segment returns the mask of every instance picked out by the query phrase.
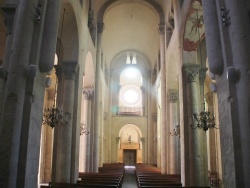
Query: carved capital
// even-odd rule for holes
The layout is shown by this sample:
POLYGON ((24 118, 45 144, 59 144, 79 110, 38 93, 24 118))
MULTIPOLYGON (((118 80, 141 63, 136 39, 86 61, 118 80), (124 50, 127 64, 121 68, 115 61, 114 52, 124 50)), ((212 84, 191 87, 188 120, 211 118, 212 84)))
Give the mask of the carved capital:
POLYGON ((198 76, 200 68, 200 65, 199 64, 195 64, 187 63, 189 64, 184 64, 183 67, 185 71, 188 78, 189 82, 193 82, 195 81, 197 76, 198 76))
POLYGON ((62 63, 63 73, 66 80, 75 80, 77 73, 78 69, 78 65, 76 61, 65 61, 62 63))
POLYGON ((98 34, 102 34, 104 29, 104 23, 97 23, 97 32, 98 34))
POLYGON ((178 91, 174 89, 170 89, 168 92, 168 99, 170 102, 171 103, 176 103, 177 102, 179 98, 178 93, 178 91))
POLYGON ((200 85, 204 85, 205 80, 206 76, 206 70, 207 72, 208 68, 200 68, 199 73, 199 79, 200 85))
POLYGON ((159 35, 164 35, 165 33, 165 24, 159 24, 159 28, 158 29, 159 35))
POLYGON ((4 17, 4 22, 7 28, 7 35, 12 34, 12 31, 14 20, 16 9, 16 5, 12 4, 7 4, 1 7, 1 8, 5 14, 4 17))
POLYGON ((142 137, 140 139, 143 144, 145 143, 145 139, 146 138, 142 137))
POLYGON ((83 89, 83 93, 85 97, 86 100, 92 100, 93 98, 94 88, 92 87, 86 87, 84 88, 83 89))

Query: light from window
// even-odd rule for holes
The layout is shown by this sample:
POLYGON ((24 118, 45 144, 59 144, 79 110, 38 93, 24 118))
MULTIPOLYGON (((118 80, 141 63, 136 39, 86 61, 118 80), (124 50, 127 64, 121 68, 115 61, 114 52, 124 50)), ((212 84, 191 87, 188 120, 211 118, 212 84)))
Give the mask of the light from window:
POLYGON ((130 90, 125 91, 123 95, 123 98, 126 103, 130 104, 134 104, 138 101, 139 97, 138 92, 134 90, 130 89, 130 90))
POLYGON ((125 72, 125 76, 128 78, 135 78, 138 74, 139 71, 137 69, 130 67, 131 68, 127 68, 125 71, 127 72, 125 72))

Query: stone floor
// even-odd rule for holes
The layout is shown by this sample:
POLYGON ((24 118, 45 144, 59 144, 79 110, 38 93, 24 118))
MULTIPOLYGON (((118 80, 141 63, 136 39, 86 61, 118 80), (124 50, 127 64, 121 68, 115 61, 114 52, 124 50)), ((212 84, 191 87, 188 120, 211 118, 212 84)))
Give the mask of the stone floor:
POLYGON ((125 168, 125 173, 123 182, 122 187, 123 188, 138 188, 136 178, 134 171, 134 168, 125 168))

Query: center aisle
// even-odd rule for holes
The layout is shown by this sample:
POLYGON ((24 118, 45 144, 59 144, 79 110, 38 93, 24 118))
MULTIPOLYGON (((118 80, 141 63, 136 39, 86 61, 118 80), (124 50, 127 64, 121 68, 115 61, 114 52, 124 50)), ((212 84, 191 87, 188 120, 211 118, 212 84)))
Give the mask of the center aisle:
POLYGON ((124 179, 122 184, 122 188, 138 188, 136 178, 136 176, 134 172, 135 169, 133 168, 125 168, 125 170, 124 179))

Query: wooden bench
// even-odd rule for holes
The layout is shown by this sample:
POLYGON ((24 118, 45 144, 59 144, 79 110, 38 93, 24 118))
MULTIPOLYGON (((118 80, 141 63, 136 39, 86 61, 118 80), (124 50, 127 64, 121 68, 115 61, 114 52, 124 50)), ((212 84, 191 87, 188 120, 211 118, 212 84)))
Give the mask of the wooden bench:
POLYGON ((93 188, 91 187, 100 188, 105 188, 103 187, 110 188, 117 188, 119 187, 115 184, 105 183, 93 183, 95 182, 91 183, 77 184, 69 183, 65 183, 51 182, 48 187, 55 188, 93 188))
POLYGON ((162 174, 160 173, 160 169, 157 168, 153 165, 145 165, 141 164, 136 168, 135 172, 137 179, 138 186, 139 188, 162 187, 182 187, 181 180, 181 176, 178 174, 162 174))
POLYGON ((92 183, 99 184, 104 184, 115 185, 119 188, 121 188, 124 176, 125 171, 124 168, 124 164, 119 164, 121 163, 115 164, 111 164, 105 163, 103 166, 98 168, 99 172, 97 173, 80 172, 79 175, 79 179, 77 183, 82 185, 83 184, 94 184, 92 183))

